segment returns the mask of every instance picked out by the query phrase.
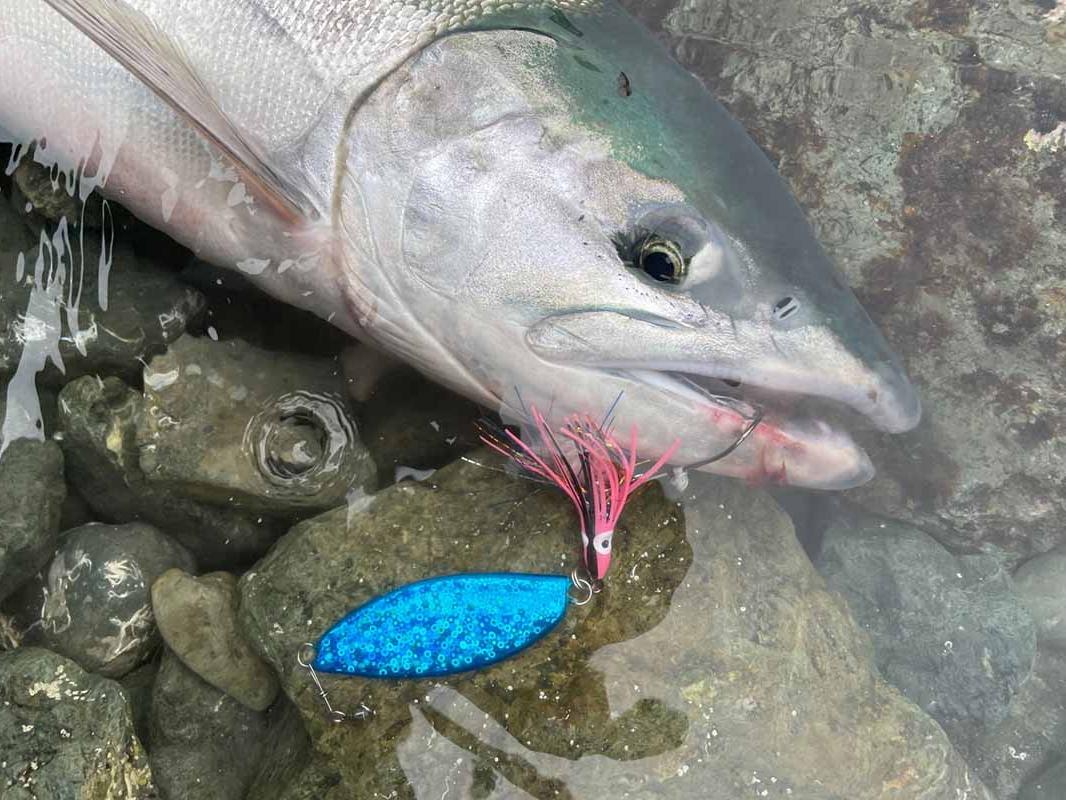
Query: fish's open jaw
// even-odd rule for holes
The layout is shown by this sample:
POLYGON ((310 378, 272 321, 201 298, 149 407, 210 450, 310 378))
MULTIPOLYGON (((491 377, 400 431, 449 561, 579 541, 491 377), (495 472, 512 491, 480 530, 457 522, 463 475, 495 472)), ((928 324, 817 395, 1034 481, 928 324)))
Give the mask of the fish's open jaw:
MULTIPOLYGON (((636 369, 616 372, 628 379, 683 400, 706 413, 707 425, 728 433, 726 442, 740 443, 739 447, 720 450, 719 455, 689 451, 689 466, 746 479, 755 483, 774 483, 800 486, 813 489, 842 490, 866 483, 875 473, 872 462, 845 430, 818 416, 794 417, 781 410, 779 406, 752 398, 743 386, 730 386, 728 382, 704 376, 661 370, 636 369)), ((683 458, 678 464, 687 465, 683 458)))

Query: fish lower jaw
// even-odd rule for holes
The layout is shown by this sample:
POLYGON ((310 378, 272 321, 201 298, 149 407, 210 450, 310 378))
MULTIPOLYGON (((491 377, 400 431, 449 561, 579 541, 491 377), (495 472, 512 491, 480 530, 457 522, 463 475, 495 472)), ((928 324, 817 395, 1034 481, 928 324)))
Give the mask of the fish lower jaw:
MULTIPOLYGON (((708 377, 675 372, 637 369, 622 372, 627 378, 681 399, 704 412, 708 425, 729 431, 730 435, 745 439, 728 456, 703 465, 700 461, 716 454, 696 454, 688 462, 698 469, 745 479, 754 484, 774 484, 826 490, 841 490, 861 485, 872 478, 875 471, 865 451, 856 444, 844 427, 832 424, 820 416, 792 415, 764 399, 756 399, 750 390, 708 377), (745 436, 745 432, 757 420, 758 424, 745 436)), ((829 416, 836 417, 837 413, 826 411, 829 416)))

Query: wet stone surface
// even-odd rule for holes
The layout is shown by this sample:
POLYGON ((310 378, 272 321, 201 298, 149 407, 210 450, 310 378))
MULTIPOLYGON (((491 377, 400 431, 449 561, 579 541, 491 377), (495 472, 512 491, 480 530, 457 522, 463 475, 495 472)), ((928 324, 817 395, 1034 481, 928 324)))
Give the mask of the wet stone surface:
POLYGON ((1038 777, 1030 784, 1025 787, 1019 796, 1019 800, 1058 800, 1066 795, 1066 761, 1061 761, 1055 766, 1049 769, 1038 777))
POLYGON ((150 723, 151 701, 155 681, 159 668, 159 659, 153 659, 123 676, 119 680, 129 700, 132 719, 138 740, 146 745, 150 742, 150 723))
POLYGON ((48 562, 55 548, 59 531, 62 506, 66 492, 63 475, 63 455, 57 443, 19 439, 12 442, 0 456, 0 602, 9 596, 48 562))
POLYGON ((183 333, 187 325, 204 310, 202 294, 180 283, 172 273, 137 257, 123 237, 115 235, 109 269, 100 269, 101 241, 99 232, 86 232, 84 237, 66 227, 48 226, 38 237, 32 236, 4 202, 0 205, 0 248, 0 262, 6 266, 0 273, 0 375, 14 375, 20 367, 30 376, 39 371, 38 384, 57 386, 77 376, 88 374, 117 375, 134 380, 140 373, 142 361, 159 352, 183 333))
POLYGON ((1018 689, 1003 719, 997 723, 988 725, 972 734, 972 743, 968 746, 970 761, 997 798, 1017 798, 1020 786, 1031 781, 1066 751, 1066 665, 1058 654, 1041 648, 1038 652, 1030 676, 1018 689))
POLYGON ((196 578, 176 568, 163 573, 152 585, 151 592, 153 610, 162 636, 170 649, 201 678, 254 710, 261 711, 269 707, 277 695, 278 683, 273 671, 249 648, 237 626, 237 580, 232 574, 223 572, 212 573, 196 578))
POLYGON ((125 525, 92 524, 64 533, 59 548, 47 569, 46 592, 40 619, 44 645, 78 662, 85 669, 111 677, 122 676, 149 657, 161 642, 151 608, 150 586, 157 577, 172 567, 195 570, 195 561, 183 547, 143 522, 125 525))
POLYGON ((310 800, 319 796, 315 783, 309 780, 312 763, 311 743, 304 726, 300 711, 283 696, 268 711, 268 731, 256 772, 245 796, 247 800, 280 800, 285 797, 293 800, 295 794, 303 793, 310 800))
POLYGON ((1066 148, 1056 147, 1056 131, 1066 119, 1064 21, 1059 4, 1027 2, 980 4, 905 0, 855 5, 823 0, 623 0, 631 10, 660 33, 680 62, 700 76, 777 163, 829 249, 919 386, 925 411, 924 423, 911 435, 865 437, 880 476, 860 494, 869 509, 917 523, 954 547, 995 551, 1013 563, 1066 540, 1066 314, 1061 254, 1066 246, 1066 148))
POLYGON ((268 727, 267 715, 252 710, 203 681, 170 652, 166 650, 154 684, 150 720, 150 758, 153 772, 162 800, 241 800, 255 775, 268 727))
POLYGON ((853 510, 844 512, 826 532, 816 565, 832 590, 842 593, 857 622, 871 635, 880 674, 938 721, 964 753, 984 726, 997 723, 1005 717, 1012 698, 1029 676, 1036 649, 1036 636, 1031 616, 1014 591, 1012 581, 997 559, 988 555, 954 556, 930 536, 907 525, 853 510))
POLYGON ((136 444, 138 421, 143 412, 143 397, 116 378, 85 377, 71 382, 62 391, 60 397, 60 425, 63 431, 62 446, 65 452, 68 478, 101 519, 114 522, 147 521, 173 537, 193 553, 202 568, 215 569, 247 564, 266 551, 282 530, 274 520, 244 513, 229 507, 204 504, 181 495, 164 485, 148 481, 140 465, 140 454, 136 444))
POLYGON ((137 441, 141 468, 151 482, 201 502, 228 503, 255 513, 289 514, 325 509, 343 503, 348 493, 374 489, 377 480, 374 464, 361 441, 345 399, 344 382, 337 361, 261 350, 236 339, 223 341, 186 336, 149 364, 145 371, 145 405, 138 423, 137 441))
POLYGON ((96 193, 84 204, 67 190, 67 181, 30 158, 22 158, 12 173, 13 187, 11 202, 14 210, 24 215, 35 215, 51 222, 57 222, 65 218, 72 224, 83 224, 90 229, 99 229, 103 223, 102 198, 96 193))
POLYGON ((1041 645, 1062 652, 1066 651, 1066 549, 1061 548, 1056 551, 1035 558, 1022 565, 1013 575, 1020 596, 1034 616, 1041 645))
POLYGON ((0 797, 13 800, 104 800, 148 800, 157 796, 145 753, 134 733, 126 696, 118 683, 86 672, 68 659, 44 649, 24 648, 0 655, 0 797))
POLYGON ((534 797, 586 797, 641 793, 666 798, 736 798, 758 782, 777 797, 930 798, 969 790, 971 798, 989 797, 933 721, 874 675, 861 632, 810 566, 785 516, 767 496, 735 483, 694 477, 683 511, 653 486, 633 500, 615 537, 615 563, 605 589, 589 606, 571 608, 559 629, 517 657, 489 669, 436 681, 382 681, 322 676, 333 705, 352 712, 364 701, 377 713, 368 723, 332 726, 307 674, 295 663, 298 649, 356 605, 401 583, 440 574, 505 570, 565 574, 573 564, 573 513, 557 495, 491 470, 458 461, 422 483, 405 482, 384 490, 363 507, 337 509, 295 526, 241 582, 240 621, 253 645, 280 674, 282 687, 303 713, 316 753, 280 798, 415 797, 450 784, 461 798, 520 790, 534 797))
POLYGON ((430 381, 409 368, 401 368, 390 372, 378 380, 359 410, 360 432, 377 466, 381 485, 388 485, 396 479, 398 471, 424 471, 441 467, 478 445, 475 423, 484 414, 475 404, 430 381))

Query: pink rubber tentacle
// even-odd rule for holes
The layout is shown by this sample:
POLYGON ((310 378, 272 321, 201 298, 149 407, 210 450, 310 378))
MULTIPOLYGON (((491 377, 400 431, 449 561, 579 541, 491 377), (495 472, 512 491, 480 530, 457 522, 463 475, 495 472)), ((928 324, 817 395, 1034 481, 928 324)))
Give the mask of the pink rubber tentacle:
POLYGON ((526 456, 536 467, 535 471, 559 486, 574 502, 578 500, 569 486, 569 483, 557 463, 555 469, 549 466, 534 450, 511 431, 507 431, 508 437, 524 452, 526 456))
POLYGON ((560 432, 588 454, 589 461, 591 485, 589 489, 592 495, 596 533, 608 530, 602 526, 608 509, 614 504, 612 499, 617 492, 617 472, 614 466, 614 461, 606 447, 585 429, 585 423, 589 430, 593 430, 591 419, 587 418, 583 421, 576 416, 569 419, 560 432))

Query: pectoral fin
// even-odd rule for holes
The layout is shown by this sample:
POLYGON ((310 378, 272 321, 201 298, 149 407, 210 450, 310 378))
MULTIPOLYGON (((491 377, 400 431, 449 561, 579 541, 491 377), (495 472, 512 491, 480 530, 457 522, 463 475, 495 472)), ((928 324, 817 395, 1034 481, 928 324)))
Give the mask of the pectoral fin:
POLYGON ((159 29, 152 20, 122 0, 45 0, 55 9, 144 83, 232 160, 244 182, 257 198, 286 218, 294 221, 318 216, 314 206, 300 189, 271 167, 263 153, 233 123, 221 107, 178 42, 159 29))

